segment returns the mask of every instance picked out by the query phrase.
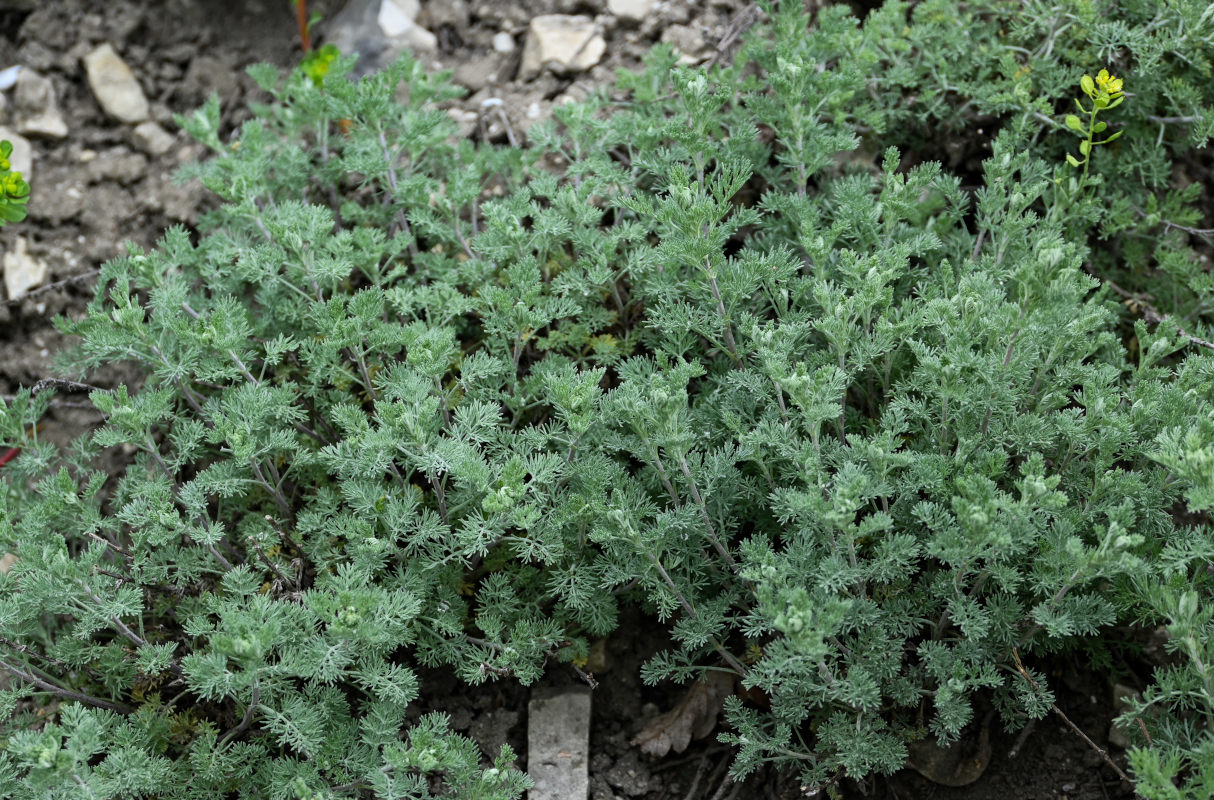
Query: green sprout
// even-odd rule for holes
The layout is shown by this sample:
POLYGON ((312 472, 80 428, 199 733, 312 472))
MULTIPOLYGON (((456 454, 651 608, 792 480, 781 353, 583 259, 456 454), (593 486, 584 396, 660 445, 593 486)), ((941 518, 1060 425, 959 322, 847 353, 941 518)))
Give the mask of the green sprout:
POLYGON ((1107 130, 1107 125, 1104 121, 1097 122, 1096 117, 1101 111, 1110 110, 1121 104, 1124 99, 1122 79, 1114 77, 1106 70, 1102 68, 1094 80, 1089 74, 1084 74, 1080 81, 1081 88, 1093 103, 1090 109, 1085 108, 1079 99, 1074 100, 1079 111, 1088 117, 1086 125, 1080 117, 1072 114, 1065 118, 1066 127, 1077 133, 1081 138, 1079 149, 1082 160, 1068 153, 1066 157, 1069 164, 1075 168, 1083 167, 1080 185, 1085 181, 1088 173, 1092 148, 1097 145, 1107 144, 1117 139, 1124 131, 1119 131, 1100 141, 1095 141, 1095 135, 1107 130))
POLYGON ((323 85, 325 77, 329 70, 331 65, 341 54, 338 47, 329 43, 308 53, 301 62, 301 67, 304 73, 314 85, 319 87, 323 85))
POLYGON ((20 172, 12 170, 11 157, 14 145, 7 140, 0 140, 0 226, 7 222, 19 222, 27 216, 26 206, 31 189, 20 172))

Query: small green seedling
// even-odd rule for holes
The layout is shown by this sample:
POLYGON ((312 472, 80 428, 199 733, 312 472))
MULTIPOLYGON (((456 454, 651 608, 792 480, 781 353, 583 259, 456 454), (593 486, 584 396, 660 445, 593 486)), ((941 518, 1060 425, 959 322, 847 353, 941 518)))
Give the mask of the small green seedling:
POLYGON ((1086 180, 1092 148, 1097 145, 1108 144, 1119 138, 1124 131, 1119 131, 1100 141, 1095 141, 1095 135, 1107 130, 1107 123, 1095 121, 1097 116, 1101 111, 1114 109, 1124 101, 1124 95, 1122 91, 1123 81, 1109 74, 1108 70, 1102 69, 1094 79, 1088 74, 1083 75, 1080 81, 1081 88, 1093 103, 1090 109, 1085 108, 1079 99, 1074 100, 1079 111, 1088 116, 1086 125, 1080 117, 1075 115, 1067 115, 1065 122, 1067 127, 1081 137, 1079 148, 1082 160, 1069 153, 1066 157, 1068 162, 1074 168, 1083 167, 1080 185, 1086 180))
POLYGON ((27 216, 26 206, 31 189, 20 172, 12 170, 11 158, 13 146, 9 140, 0 140, 0 226, 7 222, 19 222, 27 216))

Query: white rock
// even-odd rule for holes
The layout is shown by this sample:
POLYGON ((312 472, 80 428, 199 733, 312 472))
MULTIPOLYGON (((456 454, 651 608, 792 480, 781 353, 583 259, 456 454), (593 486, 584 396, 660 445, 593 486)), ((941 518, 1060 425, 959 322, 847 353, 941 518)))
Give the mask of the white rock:
POLYGON ((515 42, 511 34, 505 31, 501 31, 493 36, 492 42, 492 46, 495 51, 499 53, 509 53, 513 52, 516 46, 515 42))
POLYGON ((9 158, 12 170, 21 173, 27 183, 31 182, 32 162, 32 147, 29 141, 11 129, 4 127, 0 127, 0 140, 8 140, 14 146, 9 158))
POLYGON ((6 91, 14 86, 23 68, 21 65, 15 65, 0 71, 0 91, 6 91))
POLYGON ((60 139, 67 136, 68 128, 60 110, 52 81, 30 69, 22 69, 16 82, 15 103, 18 119, 18 130, 24 134, 60 139))
POLYGON ((107 42, 89 53, 83 59, 91 89, 102 108, 111 116, 122 122, 138 123, 148 119, 149 105, 142 89, 130 69, 107 42))
POLYGON ((418 0, 382 0, 377 17, 377 21, 384 34, 390 37, 394 37, 404 34, 409 28, 414 26, 414 21, 421 10, 418 0))
POLYGON ((606 44, 593 20, 587 17, 552 14, 535 17, 531 21, 524 46, 519 75, 524 80, 535 78, 545 67, 560 73, 582 72, 597 64, 605 52, 606 44))
POLYGON ((9 300, 18 299, 32 289, 40 285, 45 281, 48 271, 46 263, 29 255, 27 251, 29 242, 23 237, 18 236, 12 250, 4 253, 2 260, 5 286, 9 300))
POLYGON ((437 53, 438 45, 437 36, 430 31, 418 25, 414 24, 403 32, 400 36, 394 37, 395 41, 400 41, 411 54, 419 56, 426 55, 433 55, 437 53))
POLYGON ((629 22, 640 22, 646 19, 652 12, 655 0, 607 0, 607 8, 610 13, 620 19, 629 22))
POLYGON ((134 142, 139 148, 150 155, 157 156, 162 155, 170 150, 176 142, 175 137, 162 128, 157 122, 147 121, 136 126, 133 131, 134 142))
POLYGON ((5 552, 2 558, 0 556, 0 573, 8 573, 11 569, 19 560, 17 556, 10 552, 5 552))

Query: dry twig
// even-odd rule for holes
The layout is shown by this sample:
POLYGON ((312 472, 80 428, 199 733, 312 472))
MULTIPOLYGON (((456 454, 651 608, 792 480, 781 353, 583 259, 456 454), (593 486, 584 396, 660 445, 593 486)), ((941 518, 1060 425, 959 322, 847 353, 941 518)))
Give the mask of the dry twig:
MULTIPOLYGON (((1051 703, 1051 710, 1062 719, 1065 724, 1096 752, 1102 759, 1119 777, 1126 784, 1133 787, 1133 783, 1126 773, 1110 758, 1106 750, 1100 747, 1074 723, 1066 715, 1056 704, 1051 703)), ((1017 649, 1013 647, 1012 651, 1017 671, 1035 689, 1041 688, 1024 667, 1017 649)))

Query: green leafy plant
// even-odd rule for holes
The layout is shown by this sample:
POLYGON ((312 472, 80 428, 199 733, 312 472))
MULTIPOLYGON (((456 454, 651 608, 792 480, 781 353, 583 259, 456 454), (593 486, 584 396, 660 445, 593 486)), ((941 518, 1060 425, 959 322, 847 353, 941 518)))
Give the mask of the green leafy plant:
POLYGON ((11 157, 13 149, 12 143, 7 140, 0 140, 0 225, 9 222, 19 222, 27 216, 26 205, 29 198, 30 188, 20 172, 12 170, 11 157))
POLYGON ((1066 115, 1065 125, 1081 137, 1079 148, 1082 159, 1067 153, 1067 161, 1074 168, 1083 167, 1081 182, 1086 179, 1093 147, 1111 143, 1121 136, 1124 131, 1118 131, 1097 142, 1094 136, 1107 130, 1107 123, 1096 119, 1100 112, 1115 108, 1124 101, 1123 81, 1110 75, 1107 70, 1101 70, 1095 79, 1085 73, 1081 80, 1081 87, 1092 103, 1092 107, 1087 110, 1077 98, 1075 104, 1080 113, 1087 116, 1086 123, 1075 115, 1066 115))
POLYGON ((491 763, 435 716, 410 715, 426 667, 446 667, 469 685, 510 678, 528 685, 583 658, 628 604, 668 626, 673 644, 643 667, 646 682, 688 681, 723 670, 753 691, 725 703, 736 778, 774 764, 815 788, 902 767, 912 741, 955 742, 986 706, 1013 729, 1056 708, 1046 668, 1066 659, 1111 666, 1129 628, 1166 627, 1174 657, 1129 714, 1134 779, 1144 795, 1200 797, 1211 773, 1210 500, 1214 373, 1204 284, 1179 226, 1201 214, 1194 190, 1159 192, 1155 176, 1195 146, 1190 137, 1138 135, 1182 113, 1204 131, 1213 93, 1197 82, 1206 27, 1197 3, 1132 5, 1121 28, 1081 7, 886 3, 861 24, 841 5, 807 16, 798 3, 773 4, 733 61, 704 71, 681 68, 671 47, 656 48, 644 71, 532 128, 522 149, 462 140, 441 105, 458 92, 408 58, 355 83, 338 55, 322 78, 259 67, 250 72, 274 99, 229 138, 214 102, 180 123, 215 155, 189 171, 223 201, 199 225, 105 264, 88 313, 60 325, 77 339, 61 366, 80 381, 118 359, 140 366, 145 382, 90 393, 106 422, 64 452, 36 438, 51 392, 20 391, 0 416, 2 443, 22 450, 4 469, 0 537, 21 559, 0 582, 0 667, 10 672, 0 792, 13 797, 517 797, 527 784, 506 749, 491 763), (1079 71, 1107 60, 1105 41, 1133 50, 1152 74, 1119 68, 1137 95, 1123 110, 1126 140, 1090 166, 1085 193, 1059 194, 1061 138, 1042 135, 1079 71), (971 186, 929 157, 936 128, 976 154, 971 186), (1149 320, 1137 288, 1168 275, 1149 320), (1107 241, 1149 260, 1112 270, 1107 241), (95 463, 107 450, 126 458, 116 476, 95 463))

